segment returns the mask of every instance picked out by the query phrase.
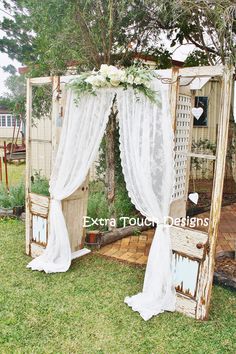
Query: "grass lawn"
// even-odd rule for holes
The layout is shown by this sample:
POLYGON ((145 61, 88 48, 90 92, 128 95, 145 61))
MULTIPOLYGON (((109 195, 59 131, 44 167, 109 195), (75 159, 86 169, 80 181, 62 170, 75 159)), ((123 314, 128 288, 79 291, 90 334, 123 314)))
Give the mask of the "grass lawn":
MULTIPOLYGON (((25 175, 25 165, 24 163, 19 165, 18 166, 12 163, 10 164, 8 164, 8 175, 9 187, 14 186, 18 184, 23 181, 24 181, 25 175)), ((5 167, 6 166, 2 165, 2 169, 3 181, 5 185, 5 167)))
POLYGON ((236 340, 235 336, 236 318, 236 294, 226 289, 216 286, 214 287, 210 320, 206 322, 198 322, 177 313, 165 313, 146 322, 142 320, 140 316, 123 303, 124 296, 134 294, 141 289, 143 280, 144 270, 105 259, 95 255, 89 255, 74 262, 70 270, 66 273, 49 275, 25 269, 29 259, 24 253, 24 226, 22 222, 15 220, 0 220, 0 353, 79 353, 83 354, 94 353, 104 353, 108 354, 119 353, 125 354, 132 353, 157 354, 182 353, 220 353, 236 353, 236 340))

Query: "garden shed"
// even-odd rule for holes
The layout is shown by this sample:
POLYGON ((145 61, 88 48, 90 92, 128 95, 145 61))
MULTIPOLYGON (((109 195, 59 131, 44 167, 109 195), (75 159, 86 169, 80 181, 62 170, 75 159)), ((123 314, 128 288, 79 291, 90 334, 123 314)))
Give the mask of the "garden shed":
MULTIPOLYGON (((177 310, 197 319, 206 319, 208 316, 214 267, 214 260, 218 226, 220 215, 226 155, 230 110, 233 76, 233 69, 227 66, 214 66, 210 67, 174 68, 168 70, 160 70, 156 72, 158 79, 170 86, 170 104, 172 123, 175 134, 175 187, 170 215, 174 218, 184 218, 186 214, 186 206, 188 195, 188 186, 191 157, 214 161, 214 177, 209 227, 208 232, 182 227, 170 226, 170 232, 176 276, 177 302, 177 310), (220 97, 216 111, 218 112, 217 146, 215 154, 193 153, 191 148, 193 129, 193 108, 200 108, 195 106, 196 91, 190 88, 192 83, 200 78, 218 79, 220 87, 220 97)), ((31 192, 31 180, 34 170, 41 170, 45 176, 50 176, 60 139, 62 122, 64 117, 67 91, 66 85, 74 76, 30 78, 27 82, 27 125, 26 140, 27 148, 26 171, 26 253, 34 258, 41 253, 48 241, 48 231, 50 227, 48 216, 50 209, 50 198, 36 194, 31 192), (31 125, 32 116, 33 86, 52 85, 52 112, 50 117, 45 117, 39 124, 44 127, 39 131, 31 125)), ((86 215, 88 194, 88 177, 79 188, 71 195, 62 201, 62 207, 68 231, 72 253, 72 259, 84 252, 83 245, 85 232, 81 218, 86 215)))

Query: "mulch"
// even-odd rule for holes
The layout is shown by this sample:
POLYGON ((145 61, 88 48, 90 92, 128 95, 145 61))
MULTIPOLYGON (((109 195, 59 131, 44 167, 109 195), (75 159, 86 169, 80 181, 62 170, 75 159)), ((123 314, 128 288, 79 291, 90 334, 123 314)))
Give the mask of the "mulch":
POLYGON ((233 254, 219 256, 216 260, 214 279, 215 283, 231 287, 232 288, 236 289, 236 260, 234 257, 234 252, 229 252, 233 254))

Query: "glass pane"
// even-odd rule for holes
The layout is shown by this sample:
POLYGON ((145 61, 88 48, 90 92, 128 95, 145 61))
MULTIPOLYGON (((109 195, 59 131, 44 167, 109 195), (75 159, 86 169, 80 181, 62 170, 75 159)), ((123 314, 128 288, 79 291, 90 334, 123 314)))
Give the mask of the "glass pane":
POLYGON ((7 116, 7 126, 9 127, 13 126, 11 124, 11 116, 7 116))
POLYGON ((204 96, 196 96, 195 99, 195 108, 199 110, 195 112, 197 113, 196 114, 194 118, 194 126, 206 126, 207 128, 208 122, 208 97, 204 96))
POLYGON ((6 125, 6 116, 3 115, 2 118, 2 126, 5 127, 6 125))

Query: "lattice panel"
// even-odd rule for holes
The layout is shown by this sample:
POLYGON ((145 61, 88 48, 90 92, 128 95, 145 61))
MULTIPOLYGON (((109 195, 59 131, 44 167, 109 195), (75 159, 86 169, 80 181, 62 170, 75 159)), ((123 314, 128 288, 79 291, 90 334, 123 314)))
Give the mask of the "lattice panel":
POLYGON ((175 147, 175 153, 176 151, 175 160, 175 165, 176 177, 174 193, 173 198, 175 200, 183 198, 185 194, 186 177, 187 167, 187 155, 189 148, 190 125, 191 121, 191 97, 186 95, 180 94, 177 104, 176 117, 175 147))

